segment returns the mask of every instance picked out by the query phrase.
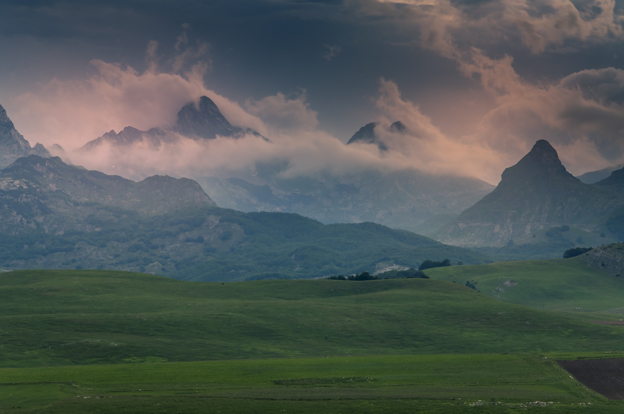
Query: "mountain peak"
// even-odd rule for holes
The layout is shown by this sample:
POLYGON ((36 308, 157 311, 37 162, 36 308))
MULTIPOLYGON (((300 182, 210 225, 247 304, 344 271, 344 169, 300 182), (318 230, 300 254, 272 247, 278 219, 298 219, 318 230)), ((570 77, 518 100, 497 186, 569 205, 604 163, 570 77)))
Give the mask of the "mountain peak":
POLYGON ((14 125, 8 116, 5 109, 0 104, 0 129, 14 129, 14 125))
POLYGON ((14 124, 8 116, 5 109, 0 105, 0 168, 3 168, 9 165, 18 158, 26 156, 30 154, 36 154, 44 156, 48 156, 50 155, 43 145, 39 144, 33 149, 28 142, 15 128, 14 124))
POLYGON ((177 121, 174 130, 183 135, 190 137, 198 137, 208 139, 213 139, 217 136, 233 136, 238 132, 239 128, 234 127, 221 113, 216 104, 208 97, 202 96, 197 103, 193 102, 187 104, 177 113, 177 121))
POLYGON ((501 181, 494 191, 487 195, 473 206, 461 213, 457 219, 438 232, 437 240, 452 244, 479 246, 503 246, 511 240, 548 227, 563 225, 573 225, 583 228, 593 228, 595 218, 613 210, 618 204, 616 197, 603 190, 583 183, 566 171, 559 158, 555 149, 546 140, 538 140, 529 153, 515 165, 506 169, 503 173, 501 181))
POLYGON ((544 140, 538 140, 530 151, 515 165, 504 170, 502 176, 501 185, 505 182, 530 181, 533 177, 538 177, 543 180, 547 177, 558 176, 564 176, 576 180, 566 169, 561 162, 556 151, 548 141, 544 140))
POLYGON ((403 134, 407 132, 407 127, 401 121, 397 121, 393 123, 392 123, 390 127, 390 131, 393 133, 399 133, 403 134))
POLYGON ((385 151, 388 149, 386 145, 380 139, 375 132, 375 128, 379 125, 379 122, 371 122, 360 128, 350 139, 347 143, 347 145, 355 143, 376 144, 381 151, 385 151))

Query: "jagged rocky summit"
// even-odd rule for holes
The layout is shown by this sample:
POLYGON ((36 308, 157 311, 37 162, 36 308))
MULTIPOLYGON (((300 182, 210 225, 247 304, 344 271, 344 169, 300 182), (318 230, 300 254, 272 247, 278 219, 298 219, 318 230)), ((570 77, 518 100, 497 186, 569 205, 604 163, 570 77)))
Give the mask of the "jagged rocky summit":
POLYGON ((38 143, 32 148, 28 141, 16 130, 14 125, 8 116, 4 108, 0 104, 0 169, 9 165, 17 159, 26 156, 33 154, 48 158, 50 154, 42 144, 38 143))
POLYGON ((460 214, 457 219, 434 234, 434 238, 450 244, 468 246, 503 246, 514 239, 550 226, 570 225, 589 230, 595 227, 597 218, 611 213, 624 202, 623 198, 599 187, 585 184, 570 174, 562 164, 555 149, 545 140, 538 140, 530 152, 515 165, 506 169, 503 173, 501 181, 494 191, 460 214))
MULTIPOLYGON (((347 143, 347 145, 357 143, 372 144, 376 145, 382 151, 387 151, 388 147, 374 130, 381 127, 379 122, 371 122, 361 128, 351 137, 347 143)), ((394 133, 405 134, 407 131, 407 127, 400 121, 396 121, 390 125, 389 132, 394 133)))
POLYGON ((158 148, 162 143, 174 143, 178 141, 178 134, 182 135, 195 140, 214 139, 218 136, 224 137, 237 138, 250 134, 266 139, 252 129, 234 126, 223 116, 215 103, 208 97, 202 96, 197 103, 191 102, 182 107, 178 113, 175 125, 171 129, 153 128, 143 132, 131 126, 126 127, 118 133, 113 130, 85 144, 80 150, 86 152, 94 150, 104 143, 117 147, 122 147, 145 141, 158 148))

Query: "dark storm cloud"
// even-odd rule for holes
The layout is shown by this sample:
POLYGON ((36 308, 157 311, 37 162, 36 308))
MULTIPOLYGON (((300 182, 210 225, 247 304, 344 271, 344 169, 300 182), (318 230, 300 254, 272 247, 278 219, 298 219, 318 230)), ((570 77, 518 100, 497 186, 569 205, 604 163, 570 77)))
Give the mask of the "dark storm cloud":
POLYGON ((561 85, 566 88, 573 89, 577 88, 581 90, 586 98, 608 103, 624 103, 624 71, 612 67, 599 70, 584 70, 568 76, 562 80, 561 85))
MULTIPOLYGON (((383 126, 399 119, 419 133, 404 139, 380 129, 396 152, 403 151, 405 164, 421 165, 434 171, 447 171, 457 165, 467 166, 463 172, 478 174, 494 183, 502 168, 531 147, 537 137, 551 139, 574 169, 594 168, 622 156, 620 123, 622 96, 620 79, 623 11, 613 0, 354 0, 318 1, 228 0, 198 1, 131 0, 127 1, 5 1, 0 3, 0 93, 12 87, 17 98, 7 104, 25 130, 57 137, 73 137, 78 145, 106 131, 101 128, 123 128, 127 123, 146 129, 154 122, 170 122, 178 106, 201 93, 210 94, 243 125, 274 133, 285 145, 282 149, 244 141, 261 153, 290 154, 310 170, 322 159, 302 156, 307 140, 319 140, 318 155, 328 148, 349 158, 337 148, 364 124, 379 119, 383 126), (463 158, 470 150, 476 155, 470 161, 463 158), (75 111, 84 115, 81 121, 75 120, 75 111)), ((232 146, 225 153, 244 153, 254 159, 244 148, 232 146)))

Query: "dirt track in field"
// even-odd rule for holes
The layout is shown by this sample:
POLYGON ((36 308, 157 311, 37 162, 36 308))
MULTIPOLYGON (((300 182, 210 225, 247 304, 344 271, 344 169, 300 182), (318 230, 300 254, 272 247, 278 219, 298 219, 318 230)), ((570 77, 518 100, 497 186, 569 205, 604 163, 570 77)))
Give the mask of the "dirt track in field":
POLYGON ((568 371, 580 382, 589 388, 599 393, 612 400, 624 400, 624 359, 601 359, 597 360, 557 361, 561 367, 568 371))

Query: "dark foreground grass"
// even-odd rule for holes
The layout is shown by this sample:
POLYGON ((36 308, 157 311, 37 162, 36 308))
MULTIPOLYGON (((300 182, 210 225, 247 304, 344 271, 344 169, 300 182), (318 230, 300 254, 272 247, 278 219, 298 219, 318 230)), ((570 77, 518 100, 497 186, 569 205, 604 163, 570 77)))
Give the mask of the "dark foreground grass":
POLYGON ((578 258, 568 259, 498 262, 486 265, 456 266, 431 269, 426 270, 427 275, 436 280, 454 281, 463 285, 467 281, 476 282, 476 287, 484 294, 507 302, 519 304, 539 309, 574 312, 608 312, 615 315, 624 313, 624 278, 616 277, 603 271, 590 268, 578 258))
POLYGON ((571 413, 578 412, 615 413, 624 410, 624 403, 609 401, 575 381, 552 360, 541 355, 430 355, 426 356, 391 356, 222 361, 125 365, 0 369, 0 411, 11 413, 200 413, 211 412, 234 413, 285 412, 308 413, 369 413, 410 412, 469 413, 552 412, 571 413))
POLYGON ((0 274, 0 366, 11 367, 237 359, 262 358, 422 354, 464 354, 489 353, 624 351, 624 328, 616 326, 595 325, 573 314, 540 311, 499 301, 458 284, 428 279, 411 279, 356 282, 325 280, 276 280, 225 284, 217 283, 185 282, 151 275, 102 271, 22 271, 0 274))

